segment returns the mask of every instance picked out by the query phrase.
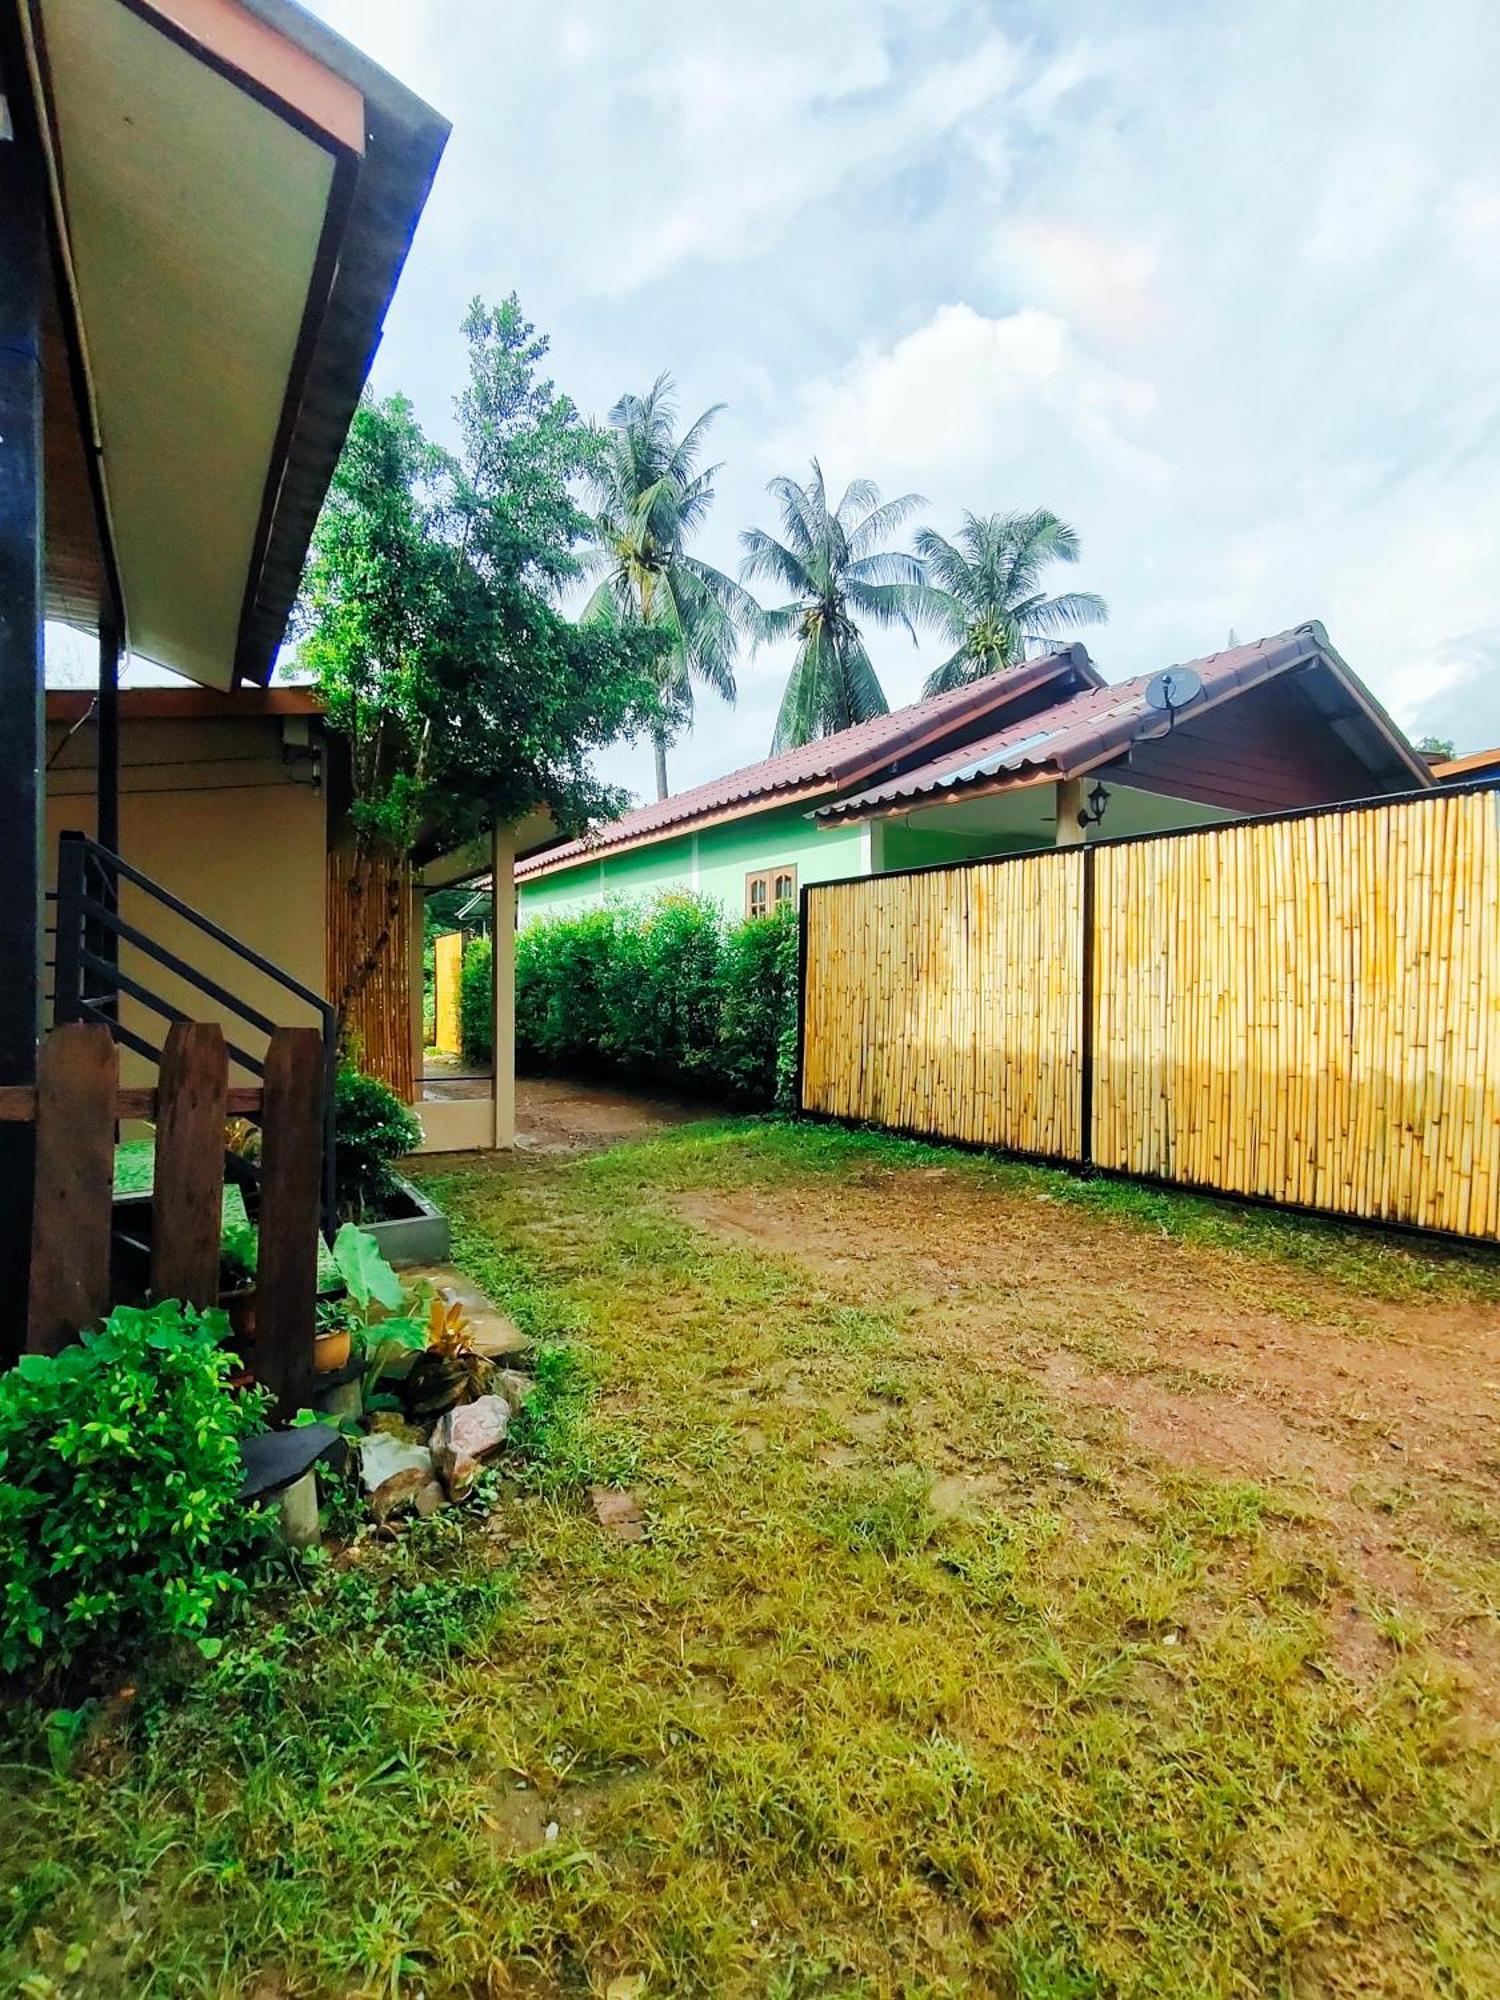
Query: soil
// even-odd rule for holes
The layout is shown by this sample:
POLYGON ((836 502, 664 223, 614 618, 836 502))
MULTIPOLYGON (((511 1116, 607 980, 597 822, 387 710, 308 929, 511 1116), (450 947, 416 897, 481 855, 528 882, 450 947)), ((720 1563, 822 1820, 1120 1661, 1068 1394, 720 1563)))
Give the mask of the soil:
POLYGON ((662 1095, 644 1095, 598 1083, 584 1083, 558 1078, 524 1078, 517 1083, 517 1145, 543 1153, 583 1151, 647 1137, 674 1126, 723 1114, 714 1105, 662 1095))
MULTIPOLYGON (((1184 1242, 1028 1194, 1012 1195, 957 1172, 876 1168, 820 1187, 677 1195, 675 1210, 718 1238, 801 1260, 855 1303, 900 1304, 912 1337, 931 1353, 1031 1372, 1082 1437, 1110 1435, 1128 1456, 1255 1482, 1285 1503, 1298 1533, 1351 1582, 1328 1608, 1346 1664, 1354 1671, 1383 1650, 1371 1626, 1371 1610, 1421 1618, 1456 1663, 1477 1666, 1500 1707, 1500 1640, 1492 1617, 1475 1614, 1489 1593, 1461 1588, 1462 1573, 1493 1564, 1500 1535, 1500 1311, 1484 1304, 1448 1301, 1393 1305, 1264 1258, 1184 1242)), ((969 1502, 956 1488, 935 1497, 944 1509, 969 1502)))

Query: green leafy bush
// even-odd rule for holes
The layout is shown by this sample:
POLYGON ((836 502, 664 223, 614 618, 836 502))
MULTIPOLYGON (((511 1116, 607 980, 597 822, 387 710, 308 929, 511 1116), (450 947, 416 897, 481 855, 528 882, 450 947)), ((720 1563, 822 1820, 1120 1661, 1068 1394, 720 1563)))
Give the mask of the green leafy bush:
POLYGON ((534 1068, 606 1073, 719 1093, 753 1105, 789 1104, 795 1055, 798 924, 794 910, 727 925, 716 905, 702 898, 672 893, 645 907, 609 905, 573 916, 542 919, 523 928, 517 938, 516 1006, 518 1060, 534 1068))
POLYGON ((397 1183, 392 1162, 412 1152, 421 1141, 421 1128, 415 1116, 385 1084, 348 1064, 341 1067, 336 1080, 335 1109, 337 1157, 337 1197, 340 1213, 362 1218, 368 1207, 393 1193, 397 1183))
POLYGON ((459 1005, 461 1053, 465 1063, 485 1068, 493 1061, 492 942, 488 936, 473 938, 465 945, 461 961, 459 1005))
POLYGON ((234 1360, 221 1344, 229 1329, 223 1312, 195 1313, 167 1300, 147 1311, 117 1307, 104 1327, 54 1356, 29 1355, 0 1377, 0 1671, 63 1667, 81 1652, 189 1634, 211 1650, 206 1631, 216 1607, 240 1584, 231 1564, 250 1539, 254 1521, 237 1500, 241 1477, 239 1439, 261 1426, 262 1398, 231 1395, 225 1385, 234 1360))

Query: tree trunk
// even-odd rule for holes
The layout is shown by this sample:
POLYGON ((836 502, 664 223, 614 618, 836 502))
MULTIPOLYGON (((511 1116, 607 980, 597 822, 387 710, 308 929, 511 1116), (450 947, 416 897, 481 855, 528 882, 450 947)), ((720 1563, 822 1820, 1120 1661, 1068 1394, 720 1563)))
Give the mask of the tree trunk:
POLYGON ((659 734, 653 740, 655 759, 655 769, 658 801, 665 800, 669 795, 669 788, 666 757, 666 738, 659 734))

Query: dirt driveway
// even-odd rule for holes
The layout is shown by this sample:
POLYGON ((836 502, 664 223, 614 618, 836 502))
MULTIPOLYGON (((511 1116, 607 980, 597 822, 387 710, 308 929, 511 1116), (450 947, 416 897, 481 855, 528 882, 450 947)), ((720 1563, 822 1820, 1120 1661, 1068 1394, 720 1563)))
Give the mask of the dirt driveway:
MULTIPOLYGON (((796 1257, 855 1301, 898 1298, 910 1308, 916 1337, 937 1354, 1030 1369, 1061 1406, 1097 1418, 1139 1458, 1266 1484, 1302 1512, 1308 1544, 1327 1546, 1394 1615, 1419 1617, 1453 1659, 1500 1666, 1491 1590, 1476 1590, 1475 1553, 1492 1581, 1500 1540, 1500 1307, 1463 1299, 1389 1302, 1297 1268, 1201 1246, 1028 1192, 1018 1196, 962 1170, 878 1168, 790 1191, 684 1192, 673 1198, 677 1212, 720 1239, 796 1257)), ((1352 1666, 1375 1641, 1351 1605, 1345 1659, 1352 1666)), ((1500 1675, 1484 1671, 1491 1711, 1500 1706, 1500 1675)))

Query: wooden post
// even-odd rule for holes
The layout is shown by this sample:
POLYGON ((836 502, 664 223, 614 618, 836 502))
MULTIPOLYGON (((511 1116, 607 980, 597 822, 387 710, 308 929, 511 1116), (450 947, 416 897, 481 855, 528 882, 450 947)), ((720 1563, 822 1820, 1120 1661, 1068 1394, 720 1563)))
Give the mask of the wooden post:
MULTIPOLYGON (((42 838, 45 747, 43 707, 43 576, 44 504, 42 331, 48 287, 44 166, 15 10, 0 30, 0 277, 0 852, 5 870, 0 907, 0 1086, 29 1086, 36 1078, 42 983, 42 838)), ((26 1289, 35 1163, 32 1129, 19 1123, 0 1133, 0 1364, 13 1358, 27 1317, 26 1289)))
POLYGON ((411 990, 413 1102, 421 1102, 425 1063, 424 983, 425 897, 419 871, 414 870, 411 889, 411 905, 408 932, 409 977, 411 990))
POLYGON ((217 1023, 178 1023, 170 1027, 161 1059, 155 1150, 151 1284, 155 1299, 174 1298, 201 1309, 216 1304, 219 1286, 224 1160, 224 1127, 227 1114, 227 1059, 223 1031, 217 1023))
POLYGON ((315 1028, 281 1028, 269 1041, 264 1080, 262 1165, 256 1317, 255 1375, 274 1394, 277 1416, 286 1420, 305 1401, 311 1385, 316 1293, 324 1082, 322 1040, 315 1028))
POLYGON ((515 1144, 515 983, 517 906, 514 870, 516 841, 513 826, 496 827, 492 843, 493 925, 492 955, 494 1020, 493 1031, 494 1146, 507 1149, 515 1144))
POLYGON ((1056 831, 1055 844, 1059 847, 1081 845, 1085 842, 1086 831, 1080 817, 1085 809, 1082 778, 1059 779, 1055 786, 1056 808, 1056 831))
POLYGON ((32 1352, 53 1354, 104 1318, 108 1310, 118 1061, 115 1044, 107 1026, 76 1023, 54 1029, 41 1044, 37 1081, 35 1198, 32 1216, 27 1349, 32 1352))

